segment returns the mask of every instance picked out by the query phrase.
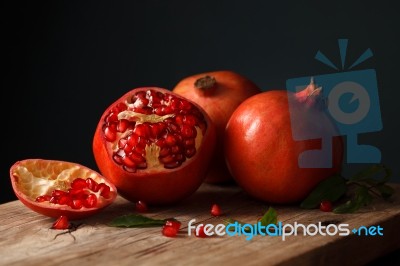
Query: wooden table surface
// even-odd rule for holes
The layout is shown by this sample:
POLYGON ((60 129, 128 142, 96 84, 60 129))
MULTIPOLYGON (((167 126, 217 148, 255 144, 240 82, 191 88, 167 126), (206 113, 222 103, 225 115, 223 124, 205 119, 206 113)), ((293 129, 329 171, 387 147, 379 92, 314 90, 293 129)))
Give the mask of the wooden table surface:
POLYGON ((106 226, 111 219, 120 215, 133 213, 134 205, 120 197, 109 207, 99 214, 79 222, 83 223, 78 229, 70 234, 57 235, 61 231, 49 229, 54 220, 33 212, 17 201, 0 205, 0 265, 159 265, 334 265, 362 265, 391 251, 400 248, 400 236, 398 227, 400 223, 400 185, 394 185, 396 192, 391 203, 376 199, 373 204, 354 214, 341 214, 325 213, 318 210, 303 210, 296 206, 272 206, 278 211, 278 220, 286 224, 296 222, 306 224, 324 222, 348 223, 350 230, 361 226, 380 225, 383 229, 383 236, 359 236, 352 234, 345 236, 302 236, 288 236, 284 242, 281 237, 257 236, 247 242, 244 236, 231 236, 200 238, 187 235, 187 224, 192 218, 196 219, 196 223, 222 223, 223 219, 231 218, 254 224, 270 206, 251 199, 236 186, 223 187, 208 185, 203 185, 194 195, 177 206, 151 209, 146 215, 150 217, 161 218, 175 217, 182 222, 182 228, 178 237, 170 238, 163 236, 160 228, 118 228, 106 226), (218 203, 225 214, 221 217, 211 217, 209 210, 212 203, 218 203))

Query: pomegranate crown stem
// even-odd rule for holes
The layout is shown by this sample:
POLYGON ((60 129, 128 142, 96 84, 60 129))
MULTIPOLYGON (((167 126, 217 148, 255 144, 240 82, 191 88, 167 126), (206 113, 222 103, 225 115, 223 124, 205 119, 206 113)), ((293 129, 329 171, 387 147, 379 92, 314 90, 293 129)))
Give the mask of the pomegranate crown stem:
POLYGON ((216 88, 217 82, 215 78, 216 77, 214 77, 207 75, 197 79, 194 84, 194 87, 203 93, 207 93, 212 91, 216 88))
POLYGON ((296 97, 297 99, 300 103, 304 103, 308 108, 315 108, 321 110, 322 110, 326 109, 327 105, 327 99, 323 96, 322 91, 322 86, 318 87, 314 82, 314 78, 312 77, 311 76, 310 84, 303 90, 296 93, 296 97))

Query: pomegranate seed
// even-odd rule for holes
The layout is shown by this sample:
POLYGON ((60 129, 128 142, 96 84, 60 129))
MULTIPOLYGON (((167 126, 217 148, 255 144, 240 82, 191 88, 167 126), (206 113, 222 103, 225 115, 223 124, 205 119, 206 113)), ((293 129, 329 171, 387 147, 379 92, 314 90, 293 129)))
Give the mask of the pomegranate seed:
POLYGON ((160 162, 164 164, 169 164, 175 161, 174 155, 167 155, 167 156, 159 158, 160 162))
POLYGON ((177 235, 178 231, 175 227, 164 225, 162 228, 162 234, 167 237, 175 237, 177 235))
POLYGON ((181 128, 181 133, 184 138, 195 138, 197 134, 196 130, 194 130, 191 126, 187 125, 182 125, 181 128))
POLYGON ((220 205, 214 204, 213 204, 211 208, 211 215, 216 217, 221 215, 221 210, 219 206, 220 205))
POLYGON ((177 230, 179 230, 181 226, 181 222, 180 222, 176 220, 168 220, 167 222, 166 220, 165 226, 169 226, 173 227, 177 230))
POLYGON ((149 123, 142 123, 144 124, 140 124, 136 125, 136 126, 133 131, 135 134, 141 137, 147 137, 150 133, 150 128, 148 124, 149 123))
POLYGON ((51 197, 52 196, 46 195, 41 195, 43 196, 38 196, 35 201, 37 202, 41 202, 50 201, 51 197))
POLYGON ((155 114, 161 116, 165 114, 164 109, 164 107, 158 107, 154 109, 153 112, 155 114))
POLYGON ((142 201, 139 201, 135 203, 135 208, 137 212, 142 213, 143 213, 148 211, 148 207, 146 203, 142 201))
POLYGON ((117 126, 117 130, 120 132, 125 132, 129 126, 129 124, 130 124, 128 120, 123 119, 121 120, 120 120, 117 126))
POLYGON ((71 198, 68 196, 61 196, 61 197, 58 202, 58 204, 63 205, 69 205, 71 201, 71 198))
POLYGON ((70 228, 70 224, 68 220, 67 216, 60 216, 53 224, 51 228, 52 229, 61 230, 68 229, 70 228))
POLYGON ((208 237, 207 236, 204 231, 204 226, 201 226, 196 229, 196 234, 195 232, 196 237, 204 238, 208 237))
POLYGON ((185 100, 181 100, 180 103, 180 109, 183 110, 190 110, 192 108, 192 104, 185 100))
POLYGON ((115 131, 114 131, 109 127, 105 127, 104 131, 104 135, 107 141, 111 142, 115 141, 117 136, 115 131))
POLYGON ((170 131, 171 132, 175 132, 179 131, 179 126, 171 122, 172 123, 168 123, 168 128, 170 131))
POLYGON ((120 112, 127 110, 127 107, 125 103, 120 102, 120 103, 117 104, 116 107, 119 113, 120 112))
POLYGON ((186 115, 185 117, 184 115, 184 119, 183 122, 187 125, 194 127, 196 125, 197 121, 197 120, 194 116, 190 115, 186 115))
POLYGON ((139 164, 142 163, 146 161, 145 158, 142 157, 141 154, 138 154, 134 152, 133 151, 130 155, 129 153, 129 157, 135 164, 139 164))
POLYGON ((68 190, 68 193, 71 198, 84 198, 85 196, 85 191, 82 189, 74 189, 72 188, 68 190))
POLYGON ((132 168, 125 166, 123 166, 123 169, 128 172, 131 173, 135 173, 136 172, 136 168, 132 168))
POLYGON ((85 180, 81 178, 76 178, 71 184, 71 188, 76 189, 82 189, 87 188, 87 185, 86 180, 85 180))
POLYGON ((170 106, 173 111, 179 110, 180 108, 179 104, 180 106, 180 104, 179 100, 175 98, 172 98, 170 101, 170 106))
POLYGON ((164 147, 160 149, 159 155, 160 157, 164 157, 168 155, 171 151, 171 149, 167 147, 164 147))
POLYGON ((105 122, 107 123, 111 123, 119 121, 118 120, 118 112, 112 112, 105 118, 105 122))
POLYGON ((185 147, 189 148, 190 147, 194 147, 195 145, 195 139, 185 139, 184 142, 185 147))
POLYGON ((87 187, 87 188, 94 192, 97 192, 98 190, 98 183, 94 180, 92 178, 88 178, 86 179, 87 187))
POLYGON ((49 201, 49 202, 54 204, 58 204, 58 199, 55 197, 51 197, 49 201))
POLYGON ((70 204, 70 207, 74 209, 81 209, 83 206, 82 200, 78 199, 73 199, 70 204))
POLYGON ((83 201, 83 206, 87 208, 91 208, 96 207, 97 203, 97 196, 95 194, 91 193, 86 199, 86 200, 83 201))
POLYGON ((62 196, 67 195, 67 192, 60 190, 54 190, 53 192, 52 190, 51 196, 57 198, 61 197, 62 196))
POLYGON ((177 115, 176 117, 175 115, 175 120, 176 124, 181 125, 183 125, 184 121, 184 116, 182 115, 177 115))
POLYGON ((110 197, 110 187, 104 183, 100 183, 98 186, 98 191, 99 191, 101 196, 107 199, 110 197))
POLYGON ((125 157, 122 157, 122 160, 125 166, 126 165, 128 167, 135 168, 136 166, 135 162, 127 156, 123 156, 125 157))
MULTIPOLYGON (((171 146, 171 151, 173 154, 177 154, 177 153, 181 152, 181 150, 180 146, 176 145, 172 147, 171 146)), ((161 152, 160 150, 160 154, 161 156, 161 152)))
POLYGON ((176 144, 176 140, 174 136, 171 134, 167 134, 165 138, 165 144, 169 146, 174 146, 176 144))
POLYGON ((180 161, 176 161, 169 163, 165 163, 164 166, 166 169, 173 169, 178 167, 183 163, 180 161))
POLYGON ((127 140, 127 144, 131 147, 132 147, 136 146, 139 142, 139 136, 134 133, 132 133, 132 134, 128 136, 127 140))
POLYGON ((320 205, 320 210, 326 212, 331 212, 333 209, 332 202, 327 200, 325 200, 321 202, 320 205))
POLYGON ((118 147, 119 149, 123 149, 127 144, 128 140, 127 142, 127 139, 125 139, 121 138, 118 142, 118 147))
POLYGON ((188 158, 190 158, 195 155, 196 151, 195 147, 190 147, 192 148, 187 148, 185 151, 185 156, 188 158))

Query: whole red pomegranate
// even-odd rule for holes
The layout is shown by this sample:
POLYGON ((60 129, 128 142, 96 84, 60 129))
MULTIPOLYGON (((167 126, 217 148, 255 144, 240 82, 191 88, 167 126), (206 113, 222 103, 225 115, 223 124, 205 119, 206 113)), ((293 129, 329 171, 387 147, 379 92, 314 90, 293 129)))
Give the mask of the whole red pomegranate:
POLYGON ((195 192, 204 180, 214 148, 216 135, 214 126, 205 111, 199 106, 183 97, 162 88, 149 87, 133 89, 112 104, 106 109, 99 122, 94 136, 93 145, 94 156, 101 173, 113 182, 122 196, 134 202, 139 200, 149 204, 171 204, 183 199, 195 192))
POLYGON ((304 199, 317 184, 324 179, 340 171, 343 155, 343 142, 341 137, 332 137, 338 135, 335 126, 323 109, 325 103, 322 99, 321 88, 317 88, 313 82, 297 94, 283 90, 275 90, 264 92, 249 98, 240 105, 232 115, 227 125, 225 135, 225 154, 229 170, 239 185, 250 195, 258 199, 272 203, 293 203, 304 199), (306 154, 311 150, 321 150, 320 154, 306 154), (293 133, 295 133, 296 139, 303 136, 305 140, 295 140, 293 133), (301 163, 304 167, 299 167, 301 163))
POLYGON ((251 81, 247 78, 239 74, 232 71, 224 70, 226 71, 216 71, 197 74, 185 78, 178 83, 172 91, 187 98, 200 105, 208 114, 216 127, 217 133, 217 142, 215 151, 210 168, 210 170, 206 178, 205 182, 210 183, 222 183, 232 181, 231 175, 227 169, 224 156, 223 147, 224 133, 227 122, 235 109, 247 98, 261 92, 259 88, 251 81))
POLYGON ((47 216, 57 218, 61 216, 66 216, 69 220, 85 218, 97 213, 109 205, 115 200, 117 193, 115 186, 98 173, 80 164, 69 162, 52 160, 34 159, 26 159, 15 163, 10 169, 10 176, 13 189, 16 195, 24 205, 37 212, 47 216))

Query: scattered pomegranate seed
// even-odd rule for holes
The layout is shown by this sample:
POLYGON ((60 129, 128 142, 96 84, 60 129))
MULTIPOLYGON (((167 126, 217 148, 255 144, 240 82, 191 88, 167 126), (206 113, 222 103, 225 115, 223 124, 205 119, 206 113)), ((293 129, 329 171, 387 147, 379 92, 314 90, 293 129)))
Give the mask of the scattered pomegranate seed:
POLYGON ((220 205, 214 204, 213 204, 211 208, 211 214, 212 216, 216 216, 216 217, 221 215, 221 210, 219 206, 220 205))
POLYGON ((179 230, 181 226, 181 222, 180 222, 176 220, 168 220, 165 224, 165 226, 167 226, 173 227, 177 230, 179 230))
POLYGON ((331 212, 333 209, 332 202, 327 200, 325 200, 321 202, 320 205, 320 210, 326 212, 331 212))
POLYGON ((204 238, 208 237, 207 236, 204 231, 204 226, 200 226, 197 230, 196 228, 195 236, 196 234, 196 237, 204 238))
POLYGON ((172 226, 164 225, 162 228, 162 233, 164 236, 171 237, 175 237, 177 235, 178 231, 178 229, 176 229, 176 228, 172 226))
POLYGON ((148 211, 148 207, 146 203, 142 201, 139 200, 139 201, 135 203, 135 208, 137 212, 143 213, 148 211))
POLYGON ((60 216, 53 224, 51 228, 51 229, 62 230, 68 229, 70 228, 70 224, 68 219, 67 216, 60 216))

